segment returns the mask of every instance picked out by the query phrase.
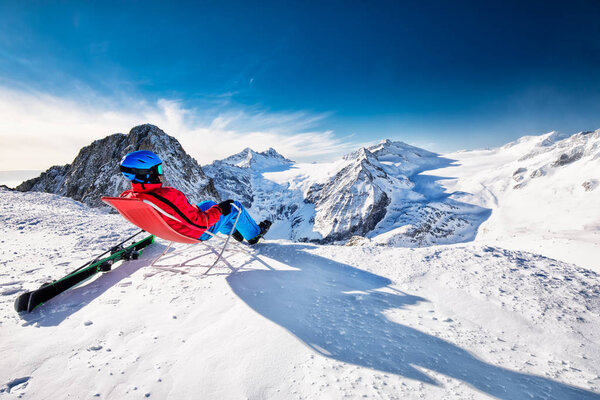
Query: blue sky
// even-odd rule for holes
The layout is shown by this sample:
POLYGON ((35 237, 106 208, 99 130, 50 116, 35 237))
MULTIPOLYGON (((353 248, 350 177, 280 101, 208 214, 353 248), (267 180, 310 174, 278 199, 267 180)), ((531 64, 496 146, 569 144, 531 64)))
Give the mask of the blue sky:
POLYGON ((87 144, 92 137, 117 131, 127 132, 135 121, 155 123, 187 143, 215 138, 208 133, 216 126, 226 130, 231 146, 219 145, 219 152, 198 154, 201 162, 240 150, 245 144, 282 138, 287 151, 306 159, 332 156, 358 144, 392 138, 443 152, 460 149, 497 146, 524 135, 559 130, 568 133, 600 127, 600 1, 414 1, 190 2, 76 2, 0 1, 0 101, 23 110, 11 109, 12 122, 0 128, 0 140, 7 142, 9 134, 23 136, 15 148, 31 142, 36 128, 52 126, 46 135, 56 135, 76 126, 78 131, 57 139, 54 152, 48 152, 48 163, 54 163, 64 143, 87 144), (54 112, 35 102, 42 99, 56 108, 54 112), (304 140, 313 140, 313 146, 295 147, 304 140), (77 133, 89 128, 91 134, 77 133))

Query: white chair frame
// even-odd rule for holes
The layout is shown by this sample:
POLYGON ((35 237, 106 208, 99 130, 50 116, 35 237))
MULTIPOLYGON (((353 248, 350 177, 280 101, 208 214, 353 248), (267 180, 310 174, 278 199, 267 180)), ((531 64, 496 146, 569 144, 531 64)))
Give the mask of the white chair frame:
MULTIPOLYGON (((207 270, 202 275, 207 275, 212 270, 223 257, 223 255, 229 244, 231 236, 235 230, 242 211, 239 207, 232 203, 230 206, 238 210, 238 214, 234 222, 232 229, 226 238, 219 237, 206 229, 205 233, 212 237, 224 242, 223 246, 220 252, 208 244, 204 241, 198 240, 198 243, 191 243, 181 248, 176 250, 168 256, 164 257, 173 245, 175 242, 171 241, 162 253, 151 262, 150 266, 162 270, 169 270, 173 272, 186 273, 175 268, 184 266, 187 261, 174 266, 161 266, 156 264, 162 257, 163 260, 175 257, 192 246, 194 246, 199 243, 203 244, 209 248, 210 252, 193 258, 198 258, 210 253, 211 252, 217 255, 217 258, 213 264, 209 266, 207 270)), ((180 223, 186 224, 179 219, 163 210, 153 203, 147 200, 143 200, 143 202, 149 205, 162 214, 180 223)), ((251 255, 251 253, 244 249, 238 248, 229 250, 235 252, 241 252, 251 255)))

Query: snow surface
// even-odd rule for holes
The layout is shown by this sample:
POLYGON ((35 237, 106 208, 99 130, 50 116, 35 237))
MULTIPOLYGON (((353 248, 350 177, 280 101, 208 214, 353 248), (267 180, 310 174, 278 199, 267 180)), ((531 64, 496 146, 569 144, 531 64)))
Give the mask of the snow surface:
POLYGON ((524 137, 497 149, 452 153, 444 156, 455 163, 440 169, 425 172, 437 179, 452 199, 492 210, 490 216, 479 228, 476 241, 506 248, 531 251, 600 271, 600 140, 600 130, 567 136, 552 132, 544 135, 524 137))
MULTIPOLYGON (((600 399, 600 277, 593 271, 530 252, 511 250, 481 242, 414 248, 398 248, 378 245, 366 239, 362 246, 313 245, 270 239, 243 253, 228 253, 227 263, 202 277, 203 267, 185 267, 185 273, 149 268, 150 261, 166 247, 161 240, 144 251, 140 259, 113 266, 113 270, 53 299, 30 314, 15 314, 12 304, 18 294, 67 273, 136 230, 119 217, 52 194, 0 190, 0 398, 61 399, 65 398, 136 399, 310 399, 371 398, 394 399, 600 399)), ((495 194, 473 191, 475 199, 490 199, 484 206, 492 208, 495 194)), ((203 250, 199 248, 188 251, 190 259, 203 250)))

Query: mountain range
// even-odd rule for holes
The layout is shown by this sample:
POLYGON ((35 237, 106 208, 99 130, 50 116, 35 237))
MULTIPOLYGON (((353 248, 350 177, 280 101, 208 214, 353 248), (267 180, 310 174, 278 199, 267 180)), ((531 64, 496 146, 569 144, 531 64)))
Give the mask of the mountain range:
MULTIPOLYGON (((216 200, 231 198, 241 201, 257 220, 269 219, 275 222, 269 237, 305 242, 360 244, 365 242, 404 247, 415 247, 473 241, 478 235, 500 230, 489 223, 492 213, 500 214, 498 202, 507 203, 518 193, 528 193, 510 213, 519 216, 518 205, 531 208, 529 215, 536 215, 535 194, 528 191, 533 187, 558 188, 568 183, 577 186, 583 205, 597 199, 599 181, 595 172, 600 164, 599 131, 565 135, 554 132, 539 136, 525 137, 497 149, 459 152, 443 156, 402 142, 385 140, 376 145, 359 149, 335 161, 327 163, 297 163, 281 155, 273 147, 261 153, 248 148, 236 154, 201 167, 181 146, 178 141, 155 126, 147 124, 132 128, 128 135, 114 134, 83 148, 71 165, 52 167, 37 178, 25 182, 16 188, 22 191, 41 191, 64 195, 93 206, 101 205, 99 198, 103 195, 117 195, 129 186, 118 170, 119 159, 129 151, 144 149, 155 151, 164 161, 166 183, 183 191, 192 203, 208 198, 216 200)), ((567 198, 553 208, 569 204, 567 198)))

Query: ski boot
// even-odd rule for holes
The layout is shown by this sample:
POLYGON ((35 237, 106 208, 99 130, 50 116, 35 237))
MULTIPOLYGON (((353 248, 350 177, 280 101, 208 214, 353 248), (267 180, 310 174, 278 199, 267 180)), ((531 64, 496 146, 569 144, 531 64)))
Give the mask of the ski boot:
POLYGON ((267 233, 269 229, 272 224, 272 222, 268 220, 265 220, 259 223, 260 233, 255 237, 247 241, 251 245, 258 243, 261 238, 267 233))
POLYGON ((236 230, 235 230, 231 235, 236 241, 241 242, 244 240, 244 239, 240 232, 236 230))

